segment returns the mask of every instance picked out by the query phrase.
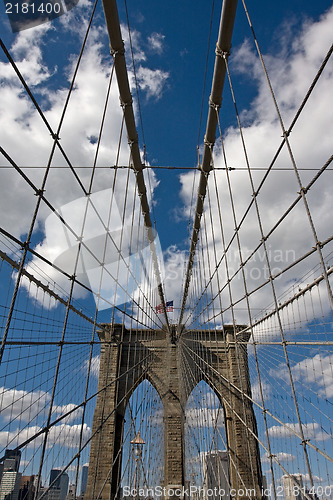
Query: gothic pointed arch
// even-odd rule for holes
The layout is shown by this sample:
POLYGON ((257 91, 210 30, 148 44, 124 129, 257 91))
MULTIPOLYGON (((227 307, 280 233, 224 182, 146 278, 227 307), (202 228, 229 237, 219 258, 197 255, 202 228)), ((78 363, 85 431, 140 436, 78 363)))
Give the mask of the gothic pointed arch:
POLYGON ((150 377, 146 377, 134 387, 127 404, 124 417, 124 421, 122 451, 122 462, 120 486, 123 492, 130 491, 141 488, 148 490, 164 482, 164 454, 160 451, 164 449, 164 409, 162 400, 157 390, 150 380, 150 377))

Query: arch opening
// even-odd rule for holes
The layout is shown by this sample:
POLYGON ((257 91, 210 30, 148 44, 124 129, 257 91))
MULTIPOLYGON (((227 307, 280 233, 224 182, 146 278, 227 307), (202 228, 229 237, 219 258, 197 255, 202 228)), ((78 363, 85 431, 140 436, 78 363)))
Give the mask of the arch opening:
POLYGON ((123 443, 121 477, 120 486, 121 484, 120 498, 134 498, 143 497, 154 498, 156 494, 156 487, 163 486, 164 476, 164 411, 162 401, 157 391, 150 381, 145 379, 134 390, 126 406, 123 433, 123 443))

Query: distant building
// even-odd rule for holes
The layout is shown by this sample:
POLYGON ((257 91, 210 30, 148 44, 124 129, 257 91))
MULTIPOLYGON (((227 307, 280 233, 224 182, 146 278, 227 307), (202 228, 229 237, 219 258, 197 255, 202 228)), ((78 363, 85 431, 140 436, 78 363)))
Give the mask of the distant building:
POLYGON ((60 485, 61 471, 62 473, 61 469, 52 469, 50 473, 50 477, 49 486, 53 489, 60 489, 60 485), (53 483, 55 484, 52 484, 53 483))
POLYGON ((34 499, 35 491, 36 491, 35 486, 35 476, 33 475, 31 476, 22 476, 20 482, 20 487, 18 500, 32 500, 34 499))
MULTIPOLYGON (((44 493, 47 489, 47 487, 40 486, 38 496, 37 498, 39 499, 44 493)), ((46 494, 43 498, 46 500, 48 500, 49 499, 48 494, 47 492, 46 494)))
POLYGON ((34 477, 34 486, 36 490, 38 486, 41 487, 42 485, 42 484, 39 474, 36 474, 34 477))
POLYGON ((304 500, 304 492, 303 479, 301 474, 291 474, 290 476, 286 475, 282 476, 284 492, 285 494, 285 500, 304 500))
POLYGON ((88 473, 88 464, 84 464, 82 468, 81 488, 81 495, 83 495, 85 493, 87 485, 88 473))
POLYGON ((66 500, 66 496, 68 491, 69 479, 68 474, 65 472, 62 473, 61 469, 52 469, 50 475, 50 483, 49 481, 50 488, 48 494, 48 500, 66 500))
POLYGON ((66 500, 66 498, 68 491, 69 481, 69 477, 67 473, 66 472, 62 474, 60 482, 60 500, 66 500))
POLYGON ((47 500, 60 500, 60 488, 50 488, 47 494, 47 500))
MULTIPOLYGON (((43 487, 41 479, 38 473, 34 477, 34 483, 33 483, 35 491, 38 489, 38 494, 37 499, 39 499, 46 490, 48 488, 44 486, 43 487)), ((45 499, 46 500, 48 500, 48 497, 46 493, 45 499)))
POLYGON ((21 473, 11 470, 5 470, 2 475, 0 487, 0 500, 18 500, 19 493, 20 487, 21 473))
POLYGON ((71 484, 69 487, 68 494, 67 492, 66 500, 76 500, 75 491, 75 484, 71 484))
POLYGON ((209 452, 203 455, 203 468, 204 480, 205 500, 228 500, 230 497, 229 463, 228 458, 228 454, 226 450, 221 451, 216 449, 215 451, 209 452), (212 495, 209 490, 213 490, 216 488, 217 493, 212 495))
POLYGON ((267 479, 265 475, 263 475, 262 478, 262 486, 263 490, 267 490, 267 479))
POLYGON ((1 463, 0 476, 0 481, 2 476, 3 472, 7 471, 11 471, 18 472, 19 470, 21 456, 21 452, 18 450, 14 450, 6 449, 5 454, 5 458, 2 464, 1 463))
POLYGON ((21 452, 18 450, 14 450, 6 449, 5 453, 5 457, 0 469, 0 500, 18 500, 18 496, 20 487, 20 482, 21 474, 18 472, 19 470, 21 456, 21 452))

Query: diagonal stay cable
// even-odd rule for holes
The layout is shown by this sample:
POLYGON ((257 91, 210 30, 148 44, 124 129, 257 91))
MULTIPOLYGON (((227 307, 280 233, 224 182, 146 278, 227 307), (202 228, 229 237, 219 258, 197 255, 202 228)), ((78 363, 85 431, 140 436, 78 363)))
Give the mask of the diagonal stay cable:
MULTIPOLYGON (((205 365, 206 376, 215 376, 215 375, 223 381, 230 384, 230 386, 247 400, 251 402, 254 406, 258 408, 262 411, 265 410, 266 413, 273 419, 286 429, 294 436, 301 440, 303 439, 300 434, 293 428, 288 425, 266 408, 263 407, 259 402, 255 401, 252 397, 242 390, 225 376, 219 372, 205 361, 202 357, 186 344, 184 344, 185 349, 190 353, 192 359, 196 364, 195 358, 205 365)), ((323 456, 326 459, 333 463, 333 458, 330 456, 308 440, 307 445, 323 456)), ((235 410, 232 410, 235 415, 237 415, 237 418, 241 419, 241 417, 237 414, 235 410)), ((255 436, 255 439, 258 440, 258 437, 255 436)), ((224 402, 228 404, 225 400, 224 402)))
POLYGON ((254 43, 256 47, 265 77, 275 109, 276 113, 283 135, 292 166, 294 170, 306 212, 309 224, 314 238, 319 260, 321 264, 325 278, 325 282, 327 287, 327 291, 331 306, 333 309, 333 295, 330 283, 326 271, 321 245, 318 237, 317 232, 309 206, 307 198, 307 194, 304 190, 302 182, 295 159, 289 140, 289 133, 285 126, 277 100, 265 63, 254 29, 246 4, 244 0, 242 0, 244 9, 253 37, 254 43))
MULTIPOLYGON (((78 451, 62 470, 61 474, 59 474, 59 478, 80 455, 81 453, 98 433, 100 432, 103 426, 117 410, 117 407, 114 407, 108 414, 97 428, 85 442, 78 451)), ((41 494, 38 498, 40 499, 45 498, 48 492, 57 481, 58 477, 56 477, 53 481, 41 494)), ((119 403, 120 404, 125 401, 130 393, 130 389, 122 399, 119 403)))
MULTIPOLYGON (((300 192, 293 202, 289 206, 283 214, 267 233, 264 235, 266 240, 277 228, 289 214, 298 202, 302 200, 302 196, 300 192)), ((206 284, 206 285, 198 299, 196 305, 197 305, 217 272, 220 265, 225 258, 226 253, 227 253, 236 237, 236 231, 230 239, 226 248, 226 250, 221 257, 217 265, 206 284)), ((303 188, 305 192, 309 191, 311 187, 323 173, 327 171, 329 166, 333 160, 333 155, 331 155, 322 167, 318 169, 316 174, 310 181, 307 186, 303 188)), ((256 190, 256 195, 258 195, 264 183, 272 169, 274 163, 282 149, 285 141, 284 138, 274 156, 274 157, 258 187, 256 190)), ((261 240, 251 253, 247 257, 243 262, 242 266, 238 268, 230 279, 231 281, 236 276, 243 266, 245 266, 253 257, 258 250, 262 247, 264 240, 261 240)), ((236 229, 239 230, 254 203, 255 198, 253 195, 236 229)), ((290 133, 295 122, 300 113, 301 108, 299 108, 287 132, 290 133)), ((219 121, 220 136, 223 144, 221 127, 219 121)), ((311 253, 318 250, 315 246, 311 253)), ((224 169, 229 172, 230 168, 227 167, 224 169)), ((223 290, 221 289, 212 300, 223 290)), ((188 321, 191 315, 187 318, 186 322, 188 321)), ((214 167, 214 171, 219 170, 214 167)), ((288 270, 290 266, 289 266, 284 270, 288 270)), ((323 241, 320 245, 324 246, 323 241)), ((293 265, 294 265, 298 262, 295 261, 293 265)), ((307 254, 302 258, 306 258, 307 254)), ((318 73, 315 79, 317 80, 318 73)), ((308 91, 307 96, 310 95, 308 91)), ((305 101, 304 99, 302 105, 305 101)))
MULTIPOLYGON (((224 404, 229 407, 231 411, 240 422, 243 426, 247 426, 242 417, 233 409, 228 401, 224 398, 222 398, 224 404)), ((277 455, 272 454, 271 458, 294 482, 297 485, 293 475, 288 472, 281 464, 277 458, 277 455)), ((254 433, 252 429, 248 428, 248 430, 261 447, 269 454, 269 450, 258 436, 254 433)), ((215 385, 214 381, 212 377, 208 372, 206 375, 212 388, 215 389, 215 385)), ((329 457, 316 447, 313 445, 311 446, 314 448, 326 458, 332 461, 330 457, 329 457)), ((307 500, 311 500, 311 496, 305 492, 304 496, 307 500)), ((242 392, 238 387, 232 384, 237 391, 242 392)), ((190 351, 198 357, 200 357, 192 350, 190 351)), ((253 403, 260 407, 261 405, 253 401, 253 403)), ((266 408, 265 412, 272 416, 266 408)), ((300 437, 292 429, 292 431, 296 435, 294 436, 300 437)), ((184 345, 185 348, 190 349, 185 343, 184 345)), ((287 425, 282 423, 286 428, 290 429, 287 425)), ((193 361, 197 365, 197 363, 191 355, 193 361)), ((212 368, 208 364, 208 368, 212 368)), ((242 394, 246 396, 246 392, 242 394)), ((225 377, 223 377, 226 381, 225 377)), ((247 396, 250 400, 249 396, 247 396)), ((276 420, 280 420, 276 418, 276 420)))
MULTIPOLYGON (((48 286, 43 283, 25 269, 22 270, 22 275, 32 282, 39 288, 40 288, 50 296, 64 305, 68 302, 48 286)), ((70 275, 60 268, 56 266, 36 252, 28 248, 28 250, 39 258, 44 261, 63 275, 70 279, 70 275)), ((0 254, 0 259, 7 261, 14 269, 19 269, 19 264, 8 256, 8 255, 1 251, 0 254)), ((76 277, 74 277, 74 282, 97 298, 96 292, 90 287, 85 284, 76 277)), ((121 308, 113 304, 110 300, 103 298, 103 301, 113 307, 122 314, 124 314, 130 319, 135 319, 130 314, 121 308)), ((88 317, 72 305, 70 307, 73 312, 74 312, 90 323, 94 323, 92 319, 88 317)), ((15 241, 23 247, 23 243, 18 240, 13 238, 14 242, 15 241)), ((0 228, 0 233, 9 234, 0 228)), ((137 307, 142 310, 139 304, 136 303, 137 307)), ((145 324, 138 320, 139 323, 145 326, 145 324)), ((158 323, 154 323, 157 327, 158 323)))
MULTIPOLYGON (((38 104, 31 92, 24 79, 11 57, 3 43, 1 41, 1 45, 23 85, 34 104, 36 108, 57 144, 60 148, 58 135, 53 132, 50 126, 38 104)), ((6 152, 0 147, 0 151, 24 179, 35 191, 36 195, 37 195, 41 192, 23 172, 21 168, 17 166, 6 152)), ((77 176, 64 152, 62 151, 64 156, 83 190, 85 194, 88 194, 84 188, 80 180, 77 176)), ((79 55, 82 56, 84 44, 79 55)), ((105 110, 104 108, 103 121, 104 121, 105 114, 105 110)), ((54 211, 54 209, 49 204, 50 209, 54 211)), ((93 15, 92 13, 91 19, 89 25, 90 26, 93 15)), ((93 210, 95 209, 92 202, 91 202, 93 210)), ((91 190, 91 186, 89 187, 89 194, 91 190)), ((44 197, 42 193, 42 198, 46 201, 44 197)), ((95 8, 94 6, 93 13, 94 13, 95 8)), ((114 69, 112 68, 112 74, 114 69)), ((95 162, 94 165, 95 168, 95 162)))
MULTIPOLYGON (((309 99, 333 52, 333 45, 331 45, 315 76, 294 117, 287 131, 287 136, 289 136, 309 99)), ((273 169, 275 163, 281 152, 286 140, 284 136, 271 162, 267 168, 265 173, 256 190, 256 194, 258 195, 262 188, 269 174, 273 169)), ((309 190, 311 186, 317 179, 318 175, 322 174, 324 170, 328 170, 329 163, 333 160, 331 156, 323 167, 318 172, 313 179, 305 189, 309 190)), ((254 198, 252 197, 250 202, 239 222, 237 229, 242 225, 251 208, 254 203, 254 198)), ((225 254, 223 254, 214 272, 210 278, 211 281, 217 272, 217 268, 219 267, 225 256, 225 254)), ((220 169, 214 166, 214 170, 240 170, 226 165, 224 168, 220 169)), ((237 233, 234 233, 226 248, 227 253, 237 233)), ((261 246, 262 241, 244 263, 244 265, 261 246)), ((209 284, 210 280, 197 301, 199 301, 209 284)), ((301 193, 298 198, 294 201, 294 205, 302 198, 301 193)), ((266 236, 268 237, 275 229, 275 225, 266 236)), ((287 214, 287 213, 277 222, 277 226, 280 223, 287 214)), ((218 119, 221 140, 222 138, 222 133, 220 124, 218 119)), ((288 214, 292 207, 292 205, 288 210, 288 214)), ((185 321, 187 322, 189 318, 185 321)))
MULTIPOLYGON (((71 415, 80 408, 85 405, 113 384, 115 384, 122 378, 127 376, 130 371, 134 371, 141 363, 151 358, 151 353, 146 356, 146 357, 139 361, 135 364, 127 371, 123 373, 118 377, 112 380, 101 388, 99 389, 90 396, 86 398, 80 403, 76 405, 51 422, 38 430, 35 434, 29 437, 18 445, 14 450, 20 450, 24 448, 38 437, 46 433, 50 429, 71 415)), ((7 458, 3 455, 0 459, 0 464, 7 458)), ((143 372, 142 377, 144 377, 145 372, 143 372)), ((112 412, 116 411, 116 407, 112 412)), ((127 392, 130 394, 130 391, 127 392)))
MULTIPOLYGON (((84 241, 79 241, 82 239, 71 226, 63 217, 59 212, 49 201, 44 194, 44 190, 42 193, 23 172, 21 168, 17 165, 7 152, 0 146, 0 152, 2 153, 15 169, 25 180, 35 192, 36 196, 39 196, 39 199, 43 201, 64 226, 75 238, 88 253, 98 265, 103 265, 98 258, 84 241)), ((25 251, 28 251, 35 254, 49 264, 49 261, 39 255, 31 249, 29 243, 25 242, 25 244, 19 243, 25 251)), ((105 225, 102 218, 95 207, 92 200, 88 199, 92 208, 95 211, 96 215, 103 226, 107 233, 108 229, 105 225)), ((109 234, 109 239, 111 240, 120 256, 121 259, 125 262, 122 254, 111 235, 109 234)), ((11 234, 0 228, 0 232, 1 232, 11 239, 15 239, 11 234)), ((111 278, 116 281, 112 274, 105 268, 105 272, 110 275, 111 278)), ((155 312, 154 307, 148 302, 151 309, 155 312)), ((75 282, 77 277, 67 276, 71 279, 74 279, 75 282)), ((64 273, 62 269, 58 269, 60 272, 64 273)), ((54 264, 51 263, 51 266, 56 268, 54 264)), ((127 291, 124 290, 125 294, 128 295, 127 291)), ((139 287, 140 288, 139 282, 137 283, 139 287)), ((134 302, 138 305, 135 299, 134 302)), ((134 280, 136 281, 135 277, 133 276, 134 280)), ((129 266, 125 263, 126 267, 129 266)), ((108 302, 105 298, 105 302, 108 302)))
MULTIPOLYGON (((299 194, 289 206, 278 220, 267 232, 254 249, 246 258, 242 260, 242 264, 238 267, 224 285, 212 296, 210 301, 202 312, 208 307, 227 286, 241 271, 254 256, 263 245, 264 241, 268 239, 287 217, 295 206, 302 200, 301 194, 299 194)), ((197 297, 196 303, 187 319, 186 319, 185 325, 193 315, 196 308, 211 282, 217 273, 221 263, 226 257, 227 253, 236 237, 236 231, 230 239, 225 251, 221 257, 214 270, 202 291, 200 296, 197 297)), ((317 247, 311 247, 313 248, 274 275, 274 280, 306 258, 317 251, 317 247)), ((325 163, 323 166, 303 189, 307 192, 320 176, 326 171, 328 166, 333 162, 333 154, 325 163)), ((249 295, 253 294, 271 281, 269 277, 264 282, 250 292, 249 295)), ((321 242, 322 249, 323 248, 332 241, 332 236, 326 240, 321 242)), ((253 196, 245 212, 245 214, 248 214, 250 208, 254 202, 255 197, 253 196)), ((243 215, 241 222, 238 222, 237 229, 241 227, 245 219, 245 215, 243 215)), ((190 325, 196 320, 198 316, 195 316, 190 325)), ((240 302, 245 297, 243 297, 237 301, 240 302)), ((231 306, 229 306, 223 311, 225 311, 231 306)), ((236 301, 233 305, 237 303, 236 301)))
MULTIPOLYGON (((0 39, 0 45, 7 58, 14 70, 34 105, 39 115, 49 131, 52 138, 54 140, 62 154, 78 183, 85 194, 87 194, 85 189, 77 173, 71 163, 68 157, 60 143, 59 130, 55 133, 52 128, 40 107, 36 99, 32 93, 23 76, 19 70, 16 64, 12 58, 9 52, 1 38, 0 39)), ((81 60, 84 49, 96 8, 97 0, 95 0, 85 37, 82 45, 81 50, 79 57, 79 61, 81 60)), ((73 81, 74 81, 78 67, 77 67, 73 77, 73 81)), ((66 104, 67 107, 69 96, 68 96, 66 104)))
MULTIPOLYGON (((45 170, 41 186, 37 193, 37 200, 30 224, 25 244, 29 246, 35 226, 41 203, 47 182, 59 136, 68 107, 69 103, 74 87, 75 82, 82 58, 90 30, 97 3, 97 0, 96 0, 92 12, 80 51, 79 55, 67 94, 58 125, 56 133, 53 137, 53 143, 45 170)), ((21 279, 27 256, 27 249, 25 245, 23 251, 18 271, 6 324, 4 330, 0 351, 0 363, 2 359, 11 323, 16 302, 20 285, 21 279)))
POLYGON ((117 5, 115 0, 107 1, 103 1, 104 12, 109 36, 111 51, 114 60, 114 64, 118 83, 121 105, 123 109, 128 138, 139 195, 143 217, 153 261, 154 273, 156 278, 159 296, 161 301, 166 325, 170 332, 160 272, 155 243, 154 233, 151 218, 145 183, 136 127, 132 103, 132 96, 130 90, 128 75, 126 64, 124 44, 121 33, 117 5))
MULTIPOLYGON (((329 49, 309 88, 290 125, 287 131, 287 136, 289 136, 296 122, 308 101, 310 96, 311 95, 331 56, 333 51, 333 44, 329 49)), ((273 167, 286 141, 286 137, 283 137, 282 141, 271 162, 267 170, 256 191, 257 196, 258 195, 268 175, 273 169, 273 167)), ((217 269, 223 260, 225 255, 223 254, 215 270, 211 276, 209 282, 207 282, 206 286, 199 298, 197 299, 197 303, 199 302, 210 282, 217 272, 217 269)), ((240 221, 237 229, 242 225, 254 202, 254 198, 252 198, 243 216, 240 221)), ((214 170, 240 170, 226 165, 225 168, 220 169, 214 166, 214 170)), ((226 248, 226 253, 233 242, 236 233, 235 232, 226 248)), ((327 170, 328 164, 327 164, 319 170, 319 176, 323 170, 327 170)), ((261 242, 251 255, 251 256, 259 249, 262 244, 261 242)), ((222 137, 221 126, 219 124, 221 139, 222 137)), ((216 109, 216 114, 218 118, 218 109, 216 109)), ((309 184, 308 190, 312 184, 312 183, 309 184)), ((299 202, 298 198, 294 203, 299 202)), ((327 161, 332 162, 331 158, 327 161)), ((314 181, 316 180, 317 176, 315 176, 314 181)), ((187 317, 186 323, 189 319, 187 317)), ((276 226, 271 230, 273 231, 276 226)), ((299 198, 301 200, 301 194, 299 198)), ((251 258, 250 256, 247 260, 251 258)))

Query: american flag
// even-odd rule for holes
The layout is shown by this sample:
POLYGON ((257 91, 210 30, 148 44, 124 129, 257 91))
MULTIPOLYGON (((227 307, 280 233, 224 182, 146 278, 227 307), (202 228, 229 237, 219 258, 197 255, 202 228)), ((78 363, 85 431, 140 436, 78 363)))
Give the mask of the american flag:
MULTIPOLYGON (((173 312, 173 301, 169 301, 165 303, 166 309, 166 311, 169 312, 173 312)), ((157 315, 158 314, 163 313, 163 306, 164 305, 160 304, 155 307, 157 315)))
POLYGON ((169 312, 173 312, 173 301, 170 301, 166 302, 166 311, 169 312))
POLYGON ((155 307, 157 315, 158 314, 163 313, 163 306, 164 305, 160 304, 155 307))

